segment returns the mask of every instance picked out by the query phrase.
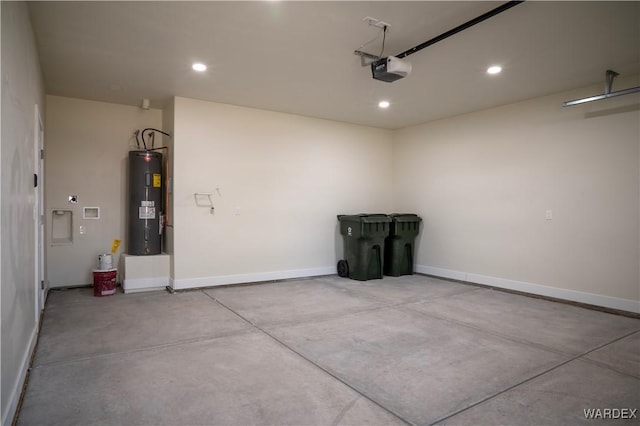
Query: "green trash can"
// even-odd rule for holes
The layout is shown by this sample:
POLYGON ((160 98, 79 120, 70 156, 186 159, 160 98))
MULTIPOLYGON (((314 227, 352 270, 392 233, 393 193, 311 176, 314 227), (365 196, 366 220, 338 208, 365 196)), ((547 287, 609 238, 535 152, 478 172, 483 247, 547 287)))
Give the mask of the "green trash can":
POLYGON ((371 279, 383 279, 385 239, 389 232, 389 225, 391 220, 386 214, 361 214, 357 215, 337 215, 340 223, 340 232, 343 237, 344 245, 344 259, 339 261, 337 267, 339 276, 364 281, 371 279))
POLYGON ((385 241, 384 275, 394 276, 409 275, 413 274, 414 266, 414 244, 416 236, 418 235, 421 218, 414 214, 393 214, 389 216, 391 220, 389 234, 385 241))

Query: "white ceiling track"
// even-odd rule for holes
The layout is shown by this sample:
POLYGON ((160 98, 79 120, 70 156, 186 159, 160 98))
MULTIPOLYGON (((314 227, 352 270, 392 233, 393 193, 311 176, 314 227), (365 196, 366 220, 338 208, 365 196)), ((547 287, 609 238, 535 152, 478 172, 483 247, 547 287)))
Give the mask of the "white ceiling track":
POLYGON ((566 107, 615 97, 635 93, 640 92, 640 86, 630 88, 613 92, 611 91, 613 84, 614 79, 620 74, 612 70, 607 70, 606 72, 605 93, 603 94, 588 97, 574 100, 567 101, 563 103, 563 107, 566 107))

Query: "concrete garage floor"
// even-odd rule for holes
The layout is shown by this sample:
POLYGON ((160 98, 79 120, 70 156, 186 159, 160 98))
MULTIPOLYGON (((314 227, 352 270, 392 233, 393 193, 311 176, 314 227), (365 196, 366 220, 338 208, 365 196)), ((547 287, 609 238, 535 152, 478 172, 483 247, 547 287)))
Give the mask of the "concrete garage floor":
POLYGON ((334 276, 170 294, 158 292, 95 298, 89 288, 50 292, 30 380, 18 420, 18 425, 253 425, 321 425, 408 424, 501 425, 639 424, 640 409, 640 320, 419 275, 360 282, 334 276), (585 409, 622 409, 610 415, 636 414, 633 420, 585 420, 585 409))

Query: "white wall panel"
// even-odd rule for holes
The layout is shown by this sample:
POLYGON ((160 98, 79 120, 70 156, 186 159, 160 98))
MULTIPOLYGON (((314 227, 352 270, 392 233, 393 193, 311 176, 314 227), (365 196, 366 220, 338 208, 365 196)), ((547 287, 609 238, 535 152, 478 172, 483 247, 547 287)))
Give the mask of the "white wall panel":
MULTIPOLYGON (((403 129, 394 133, 394 207, 398 210, 418 213, 424 220, 418 247, 417 264, 426 269, 460 271, 465 274, 532 283, 543 286, 636 301, 640 300, 640 106, 640 95, 634 95, 568 108, 561 107, 562 101, 601 92, 602 87, 594 86, 403 129), (552 220, 545 219, 547 210, 552 210, 552 220)), ((639 85, 640 78, 630 78, 616 82, 619 88, 639 85)))
POLYGON ((342 241, 337 230, 337 214, 368 212, 389 212, 391 208, 391 131, 382 130, 292 115, 181 98, 175 98, 174 181, 174 246, 176 287, 181 288, 180 280, 244 275, 254 276, 282 271, 283 277, 296 270, 332 270, 342 253, 342 241), (193 196, 197 192, 213 192, 214 214, 206 206, 198 207, 193 196))

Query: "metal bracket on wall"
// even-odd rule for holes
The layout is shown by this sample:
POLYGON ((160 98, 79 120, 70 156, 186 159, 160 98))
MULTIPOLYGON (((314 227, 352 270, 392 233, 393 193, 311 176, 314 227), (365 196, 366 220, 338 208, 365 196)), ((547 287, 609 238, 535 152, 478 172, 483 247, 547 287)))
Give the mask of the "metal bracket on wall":
POLYGON ((611 91, 613 86, 613 80, 620 74, 612 70, 606 70, 605 77, 605 93, 598 95, 588 97, 584 98, 567 101, 562 104, 564 108, 565 107, 596 101, 629 94, 640 92, 640 86, 630 88, 613 92, 611 91))
POLYGON ((361 57, 361 65, 364 67, 369 66, 369 65, 377 60, 381 59, 380 57, 360 50, 356 50, 355 49, 354 54, 361 57))
MULTIPOLYGON (((210 207, 210 213, 213 214, 215 209, 212 198, 214 194, 213 192, 195 192, 194 195, 196 206, 201 207, 210 207), (205 204, 205 199, 209 202, 205 204)), ((216 193, 221 196, 219 188, 216 188, 216 193)))

